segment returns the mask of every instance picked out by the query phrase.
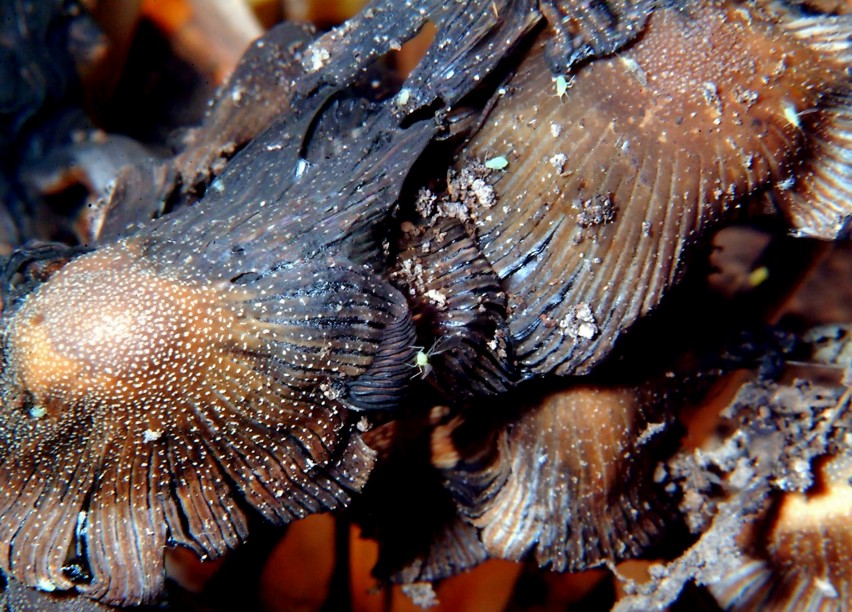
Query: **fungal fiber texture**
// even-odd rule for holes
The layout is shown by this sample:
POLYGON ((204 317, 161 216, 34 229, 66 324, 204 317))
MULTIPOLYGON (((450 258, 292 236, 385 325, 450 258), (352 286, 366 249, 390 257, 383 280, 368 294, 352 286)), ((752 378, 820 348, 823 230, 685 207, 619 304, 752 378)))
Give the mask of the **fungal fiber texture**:
POLYGON ((487 428, 473 421, 435 430, 432 441, 433 457, 439 456, 444 475, 463 516, 480 530, 480 538, 491 556, 519 561, 531 553, 539 564, 558 571, 580 571, 607 561, 641 553, 662 531, 663 509, 654 502, 658 494, 651 483, 652 464, 650 452, 642 435, 652 423, 655 401, 648 391, 626 387, 598 388, 579 386, 529 401, 529 407, 510 425, 498 430, 483 442, 471 443, 471 434, 487 428))
POLYGON ((852 597, 852 557, 849 550, 852 545, 852 458, 845 456, 832 456, 817 461, 816 484, 808 493, 787 493, 782 495, 759 524, 752 526, 741 535, 746 552, 740 566, 734 569, 720 582, 711 586, 711 590, 724 608, 738 611, 753 610, 847 610, 852 597))
MULTIPOLYGON (((526 373, 583 374, 610 351, 618 335, 641 315, 651 310, 679 277, 690 250, 710 226, 749 195, 804 172, 801 160, 827 147, 809 142, 812 133, 824 140, 832 125, 846 125, 845 113, 832 112, 838 92, 849 91, 844 54, 817 43, 826 30, 788 27, 786 15, 767 14, 750 4, 716 1, 679 3, 658 3, 639 36, 618 53, 579 65, 572 74, 556 75, 549 70, 541 49, 549 40, 547 32, 521 65, 459 161, 461 167, 477 159, 505 158, 508 162, 493 186, 498 203, 477 220, 478 243, 509 294, 509 326, 518 363, 526 373), (588 334, 571 333, 579 311, 587 312, 588 334)), ((848 160, 839 160, 841 176, 849 171, 848 160)))
POLYGON ((166 545, 183 545, 204 557, 217 557, 239 544, 248 534, 245 503, 273 522, 286 522, 349 502, 351 492, 364 485, 374 455, 353 432, 346 401, 360 393, 359 375, 381 379, 385 389, 394 379, 371 370, 408 342, 411 325, 404 307, 388 300, 388 288, 359 268, 307 262, 258 275, 241 284, 201 275, 190 266, 146 258, 139 238, 110 245, 72 261, 23 301, 7 322, 0 439, 0 566, 21 582, 47 590, 74 589, 106 603, 124 605, 155 601, 164 581, 163 555, 166 545))

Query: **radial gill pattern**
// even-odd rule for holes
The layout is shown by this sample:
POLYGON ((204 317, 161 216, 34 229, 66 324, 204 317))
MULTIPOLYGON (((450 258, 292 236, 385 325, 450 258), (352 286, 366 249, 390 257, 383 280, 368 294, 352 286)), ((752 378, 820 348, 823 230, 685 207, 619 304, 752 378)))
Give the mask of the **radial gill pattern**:
POLYGON ((784 494, 760 526, 756 525, 741 535, 745 550, 742 564, 719 583, 709 586, 719 602, 728 610, 776 610, 780 611, 809 610, 848 610, 852 596, 852 486, 852 456, 835 456, 821 462, 818 471, 818 483, 813 492, 784 494))
POLYGON ((525 411, 517 421, 497 431, 484 442, 473 444, 466 440, 474 429, 480 437, 483 424, 454 423, 434 431, 432 444, 437 466, 442 469, 462 515, 480 530, 480 537, 491 557, 519 560, 531 552, 538 563, 559 571, 575 571, 640 553, 662 530, 662 514, 649 481, 653 468, 646 444, 665 423, 654 424, 655 401, 645 391, 624 387, 603 388, 579 387, 547 395, 541 402, 525 411))
POLYGON ((678 276, 688 247, 699 239, 705 227, 747 196, 760 190, 793 191, 777 201, 801 232, 821 236, 835 236, 850 213, 849 102, 849 18, 798 17, 737 2, 692 1, 681 3, 659 3, 636 40, 614 55, 582 64, 571 74, 553 75, 540 51, 548 36, 525 59, 460 159, 459 168, 477 159, 502 169, 502 177, 493 184, 498 203, 477 218, 479 245, 509 294, 509 322, 515 353, 527 373, 582 373, 608 352, 619 333, 655 305, 678 276))
POLYGON ((506 297, 496 276, 458 220, 440 216, 422 225, 406 224, 398 262, 392 276, 405 290, 423 337, 434 340, 426 352, 429 361, 423 373, 425 378, 434 370, 434 380, 458 403, 476 396, 501 393, 507 390, 513 377, 506 319, 506 297))
POLYGON ((247 537, 247 505, 274 522, 286 522, 345 503, 365 483, 374 455, 353 432, 348 407, 372 405, 361 397, 403 384, 409 375, 396 361, 410 357, 413 331, 403 297, 359 267, 330 261, 294 261, 235 280, 202 277, 190 266, 145 258, 138 238, 110 245, 72 261, 24 300, 7 321, 0 429, 0 566, 22 582, 46 590, 74 588, 104 602, 124 605, 154 600, 163 586, 163 547, 182 544, 203 556, 217 557, 247 537))

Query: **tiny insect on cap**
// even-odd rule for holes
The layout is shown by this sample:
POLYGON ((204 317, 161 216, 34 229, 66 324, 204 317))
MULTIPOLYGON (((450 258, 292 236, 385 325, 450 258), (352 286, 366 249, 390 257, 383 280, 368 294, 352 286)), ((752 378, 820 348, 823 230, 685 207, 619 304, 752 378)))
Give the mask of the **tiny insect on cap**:
POLYGON ((352 432, 354 426, 343 401, 355 402, 383 380, 385 397, 392 397, 399 386, 382 365, 395 360, 397 343, 409 347, 411 321, 405 316, 385 328, 362 320, 361 313, 387 314, 387 290, 358 269, 304 262, 254 275, 240 285, 219 274, 204 275, 188 260, 168 253, 151 256, 148 239, 137 237, 108 245, 68 263, 22 302, 6 321, 3 352, 6 364, 0 385, 0 568, 20 582, 44 590, 72 590, 113 605, 135 605, 157 600, 165 581, 163 550, 168 545, 183 545, 206 559, 219 557, 247 537, 246 504, 272 522, 283 523, 348 503, 351 492, 362 488, 372 464, 372 454, 352 432))
POLYGON ((527 55, 456 162, 461 168, 480 158, 492 169, 499 155, 511 153, 511 161, 489 180, 494 202, 475 206, 477 245, 508 295, 508 325, 512 348, 522 375, 583 375, 608 355, 621 333, 655 306, 684 273, 691 251, 707 237, 712 227, 754 196, 766 197, 785 215, 796 233, 828 239, 841 234, 851 214, 852 165, 849 157, 852 99, 849 94, 850 20, 805 15, 783 8, 787 3, 748 3, 720 0, 657 3, 635 42, 617 53, 572 68, 573 83, 563 89, 548 68, 547 49, 559 38, 546 29, 527 55))

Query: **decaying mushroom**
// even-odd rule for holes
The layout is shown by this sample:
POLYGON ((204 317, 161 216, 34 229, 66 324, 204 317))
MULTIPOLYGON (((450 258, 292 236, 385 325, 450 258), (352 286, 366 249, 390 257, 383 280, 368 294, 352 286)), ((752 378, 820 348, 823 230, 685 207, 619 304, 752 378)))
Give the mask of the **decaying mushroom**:
POLYGON ((459 170, 474 162, 501 161, 501 177, 493 182, 495 202, 473 205, 476 241, 508 294, 510 342, 522 374, 585 373, 609 352, 619 334, 656 305, 682 272, 689 249, 709 227, 750 194, 770 190, 801 233, 829 238, 839 235, 850 216, 848 138, 850 44, 848 19, 793 16, 773 3, 762 9, 733 2, 660 3, 635 42, 618 53, 580 65, 563 76, 549 71, 544 51, 549 36, 546 31, 503 88, 480 130, 460 154, 459 170))
MULTIPOLYGON (((213 183, 201 203, 128 234, 119 227, 92 234, 104 242, 96 251, 67 263, 55 276, 29 294, 12 294, 5 307, 2 450, 2 566, 14 579, 43 590, 72 589, 111 604, 125 605, 156 600, 163 585, 163 552, 166 545, 184 545, 205 557, 218 556, 246 537, 246 505, 277 522, 344 504, 366 479, 373 453, 356 437, 351 411, 392 407, 399 402, 415 352, 413 330, 403 297, 365 264, 380 259, 380 241, 373 228, 386 220, 405 175, 438 126, 433 120, 417 121, 403 130, 397 124, 393 104, 329 99, 349 83, 288 92, 287 75, 305 71, 292 58, 298 48, 260 43, 253 53, 289 63, 289 74, 272 69, 266 82, 255 73, 251 56, 211 115, 210 126, 200 137, 217 142, 212 158, 188 154, 175 160, 187 188, 194 189, 196 177, 221 172, 214 158, 240 142, 247 130, 218 132, 216 126, 231 119, 250 118, 249 138, 272 123, 213 183), (254 92, 255 83, 285 90, 274 102, 254 92), (300 107, 282 115, 277 105, 299 95, 300 107)), ((106 226, 136 198, 126 197, 107 212, 106 226)), ((327 82, 331 73, 306 67, 327 82)))
POLYGON ((666 427, 660 400, 650 390, 627 387, 579 386, 540 397, 529 398, 510 422, 493 433, 482 416, 437 427, 433 435, 433 462, 441 470, 464 518, 479 529, 480 537, 491 557, 521 560, 531 553, 539 565, 562 571, 576 571, 639 554, 660 535, 667 512, 652 484, 654 436, 666 427))
MULTIPOLYGON (((435 484, 443 479, 447 516, 429 546, 432 555, 398 571, 403 581, 437 579, 481 561, 488 554, 573 571, 638 554, 664 529, 661 507, 651 501, 656 435, 673 420, 672 411, 651 387, 580 379, 612 354, 619 336, 658 305, 709 228, 752 199, 772 200, 799 234, 836 239, 851 219, 850 18, 812 14, 780 2, 544 1, 374 2, 346 25, 309 42, 305 30, 277 30, 254 46, 185 150, 167 162, 166 191, 183 199, 175 212, 149 222, 123 216, 136 198, 117 191, 99 220, 92 251, 60 263, 47 281, 11 287, 3 312, 0 424, 0 567, 14 579, 42 590, 72 590, 113 606, 154 602, 162 592, 166 546, 185 546, 203 558, 220 556, 246 539, 250 513, 281 523, 345 505, 364 485, 376 456, 360 436, 374 414, 389 438, 402 428, 401 406, 430 415, 421 430, 435 484), (421 62, 391 97, 382 88, 397 81, 378 70, 375 82, 365 82, 366 70, 429 21, 436 25, 435 39, 421 62), (505 396, 526 394, 530 382, 548 387, 512 404, 505 396), (412 383, 426 390, 422 399, 405 396, 412 383), (434 398, 447 405, 446 412, 427 405, 434 398)), ((382 452, 381 435, 367 437, 382 452)))
MULTIPOLYGON (((812 410, 821 417, 813 429, 825 439, 813 445, 813 432, 800 437, 806 450, 810 445, 810 452, 799 452, 798 460, 806 464, 805 479, 799 486, 792 486, 779 478, 780 488, 787 490, 767 500, 754 519, 743 527, 737 539, 741 555, 718 583, 709 586, 722 607, 735 610, 780 609, 844 609, 852 598, 852 560, 849 555, 849 544, 852 530, 852 455, 844 442, 848 444, 852 391, 852 344, 849 326, 830 325, 811 329, 804 337, 812 344, 812 364, 823 369, 823 384, 840 392, 834 401, 828 396, 822 407, 814 402, 800 404, 796 408, 808 415, 812 410)), ((789 394, 789 403, 796 395, 789 394)))
POLYGON ((628 584, 628 594, 615 609, 622 611, 665 607, 674 601, 687 582, 707 586, 726 609, 845 609, 848 602, 848 554, 843 544, 849 538, 848 487, 849 430, 852 425, 849 384, 849 328, 835 325, 814 329, 804 335, 805 344, 779 380, 769 380, 759 375, 749 375, 722 412, 720 425, 696 448, 683 449, 660 467, 657 477, 680 502, 680 508, 690 530, 700 537, 676 559, 653 568, 646 584, 628 584))
MULTIPOLYGON (((73 588, 113 605, 153 601, 162 587, 164 546, 184 544, 204 556, 218 556, 247 536, 242 500, 271 520, 286 521, 343 503, 365 482, 372 454, 355 435, 351 410, 396 406, 409 377, 415 337, 403 296, 367 268, 347 259, 347 239, 366 250, 356 225, 366 209, 377 215, 394 200, 394 189, 433 128, 425 121, 395 132, 369 128, 388 115, 379 109, 342 115, 361 126, 336 162, 362 171, 355 176, 310 169, 286 182, 296 207, 287 206, 263 185, 225 209, 214 185, 209 198, 136 234, 71 261, 43 285, 7 306, 4 341, 2 493, 3 567, 22 582, 48 590, 73 588), (397 165, 373 157, 369 142, 386 134, 397 165), (329 195, 349 191, 357 197, 344 209, 329 195), (309 233, 318 216, 326 219, 325 232, 309 233), (359 182, 372 174, 367 190, 359 182)), ((277 152, 261 143, 261 155, 277 152)))
MULTIPOLYGON (((407 222, 397 273, 409 290, 422 329, 436 340, 436 384, 464 379, 480 396, 538 373, 586 373, 611 352, 619 335, 639 316, 653 309, 681 274, 691 245, 735 206, 754 196, 774 198, 803 233, 831 239, 843 231, 849 217, 847 192, 850 183, 844 97, 849 88, 849 22, 835 18, 795 16, 779 5, 759 7, 720 2, 658 5, 636 40, 617 54, 576 66, 563 76, 549 71, 551 36, 548 30, 497 94, 479 130, 463 148, 442 192, 421 191, 414 223, 407 222), (789 176, 820 186, 822 197, 808 197, 808 221, 794 211, 789 176), (808 109, 809 125, 791 124, 790 108, 808 109)), ((651 469, 642 466, 640 443, 650 423, 639 418, 654 402, 621 402, 603 390, 568 389, 511 417, 504 428, 493 429, 484 399, 433 433, 449 488, 454 492, 462 516, 481 530, 479 536, 492 556, 519 560, 532 551, 539 564, 577 570, 637 553, 658 528, 649 507, 651 469), (618 442, 597 441, 575 421, 598 414, 618 442), (634 468, 644 472, 642 493, 618 488, 634 468), (593 511, 595 494, 608 501, 593 511)), ((445 533, 459 531, 451 522, 445 533)))
POLYGON ((850 482, 852 457, 841 455, 818 460, 813 490, 806 493, 786 493, 774 504, 762 521, 749 525, 740 537, 746 550, 740 566, 732 570, 724 579, 710 587, 720 604, 727 609, 736 610, 776 609, 781 610, 842 608, 852 597, 852 560, 849 555, 852 532, 852 486, 850 482))

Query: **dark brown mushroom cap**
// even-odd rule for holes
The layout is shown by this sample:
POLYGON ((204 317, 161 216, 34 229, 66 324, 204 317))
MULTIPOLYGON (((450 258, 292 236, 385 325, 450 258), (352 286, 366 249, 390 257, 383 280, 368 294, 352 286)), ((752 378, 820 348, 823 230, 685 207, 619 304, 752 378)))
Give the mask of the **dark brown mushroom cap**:
POLYGON ((433 340, 423 350, 427 363, 421 366, 423 377, 438 385, 458 404, 477 396, 498 394, 506 391, 514 378, 506 322, 506 297, 495 274, 459 221, 436 212, 436 217, 416 226, 409 222, 405 223, 396 265, 391 275, 408 297, 421 337, 433 340))
POLYGON ((581 387, 552 393, 523 412, 515 421, 491 432, 482 422, 462 418, 436 429, 432 439, 433 461, 443 472, 463 516, 480 530, 480 538, 492 557, 519 560, 531 553, 539 564, 560 571, 576 571, 641 553, 662 530, 662 505, 658 504, 651 480, 654 465, 647 445, 666 424, 655 415, 658 405, 647 391, 625 387, 581 387))
POLYGON ((819 115, 817 121, 807 115, 800 116, 800 120, 810 135, 808 143, 811 153, 788 179, 777 184, 768 194, 768 199, 787 215, 796 235, 831 240, 848 236, 852 215, 849 204, 852 200, 852 163, 849 152, 852 148, 852 91, 848 90, 826 98, 825 107, 819 115))
POLYGON ((46 590, 74 589, 107 603, 127 605, 153 600, 163 586, 163 547, 183 544, 203 556, 219 556, 247 537, 245 503, 272 521, 285 522, 347 503, 351 492, 362 487, 372 464, 372 453, 355 434, 349 407, 381 404, 383 389, 402 386, 410 374, 401 362, 412 357, 412 327, 403 297, 361 267, 330 260, 281 262, 278 268, 237 281, 202 277, 188 261, 181 266, 144 256, 140 238, 114 244, 72 261, 26 299, 7 321, 0 433, 0 565, 22 583, 46 590))
POLYGON ((852 81, 850 71, 852 63, 852 17, 848 14, 832 17, 810 18, 788 13, 784 6, 772 3, 770 7, 776 12, 780 27, 790 36, 806 44, 825 57, 834 61, 837 86, 826 91, 818 104, 807 108, 787 109, 788 118, 806 134, 806 155, 801 156, 800 165, 791 171, 786 179, 777 183, 769 194, 774 204, 785 213, 797 234, 826 239, 834 239, 849 232, 852 196, 852 163, 849 152, 852 148, 852 81))
MULTIPOLYGON (((499 202, 477 222, 480 248, 502 281, 509 297, 509 324, 519 364, 529 373, 583 373, 608 352, 620 331, 655 306, 680 273, 688 247, 698 241, 708 226, 747 195, 798 174, 800 157, 829 146, 810 142, 813 126, 846 125, 845 112, 836 111, 837 95, 849 90, 848 38, 844 47, 836 32, 850 30, 847 20, 828 27, 824 18, 801 18, 813 27, 790 26, 789 20, 732 2, 695 1, 682 4, 664 3, 653 12, 640 36, 619 54, 586 63, 557 83, 538 48, 531 52, 462 156, 461 168, 471 159, 507 161, 502 177, 493 185, 499 202), (588 323, 585 333, 578 333, 578 323, 588 323)), ((835 158, 846 181, 849 175, 848 149, 842 140, 835 158)), ((831 204, 850 212, 842 195, 831 204)))
POLYGON ((301 70, 295 58, 314 33, 313 28, 305 24, 283 23, 272 28, 247 49, 226 86, 217 92, 202 126, 191 133, 186 148, 172 161, 181 181, 181 189, 185 192, 194 190, 219 173, 231 156, 281 115, 289 112, 294 93, 293 88, 301 70))
POLYGON ((709 586, 720 604, 730 610, 846 610, 852 597, 852 457, 836 456, 822 462, 818 470, 816 489, 810 493, 785 493, 765 519, 765 527, 754 526, 742 534, 746 551, 740 566, 732 569, 723 581, 709 586))
POLYGON ((655 0, 604 0, 600 2, 589 2, 585 0, 544 0, 539 3, 539 9, 545 17, 553 33, 553 39, 548 43, 547 55, 551 69, 558 73, 566 72, 573 64, 590 57, 601 57, 617 51, 630 41, 641 31, 648 16, 654 11, 655 0))
POLYGON ((272 521, 285 522, 348 503, 351 492, 362 488, 374 456, 357 435, 351 409, 392 409, 406 390, 415 353, 413 326, 404 297, 364 264, 382 253, 376 225, 386 220, 407 172, 438 127, 430 120, 399 128, 389 106, 352 101, 325 105, 322 97, 280 118, 242 150, 197 204, 147 225, 132 237, 105 246, 71 262, 4 316, 4 359, 0 421, 0 566, 22 583, 44 589, 75 590, 107 603, 125 605, 155 600, 163 587, 163 547, 182 544, 203 556, 219 556, 247 537, 246 505, 272 521))

